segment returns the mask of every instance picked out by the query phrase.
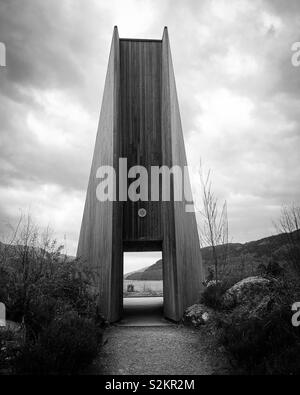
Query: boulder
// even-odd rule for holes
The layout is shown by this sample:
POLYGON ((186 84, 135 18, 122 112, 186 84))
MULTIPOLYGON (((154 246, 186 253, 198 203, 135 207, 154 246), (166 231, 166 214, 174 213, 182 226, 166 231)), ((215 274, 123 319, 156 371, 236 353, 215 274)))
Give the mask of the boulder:
POLYGON ((266 316, 270 313, 278 308, 280 308, 280 303, 279 305, 274 296, 264 296, 258 305, 253 308, 250 312, 250 318, 258 318, 260 319, 266 316))
POLYGON ((261 302, 264 297, 270 295, 270 289, 271 281, 265 278, 256 276, 258 277, 249 277, 242 280, 236 284, 226 291, 223 297, 223 305, 228 308, 233 308, 240 305, 245 304, 253 306, 258 306, 261 302))
POLYGON ((186 309, 186 310, 183 317, 183 322, 186 324, 190 324, 196 327, 206 324, 211 318, 213 314, 213 311, 202 304, 195 304, 186 309))

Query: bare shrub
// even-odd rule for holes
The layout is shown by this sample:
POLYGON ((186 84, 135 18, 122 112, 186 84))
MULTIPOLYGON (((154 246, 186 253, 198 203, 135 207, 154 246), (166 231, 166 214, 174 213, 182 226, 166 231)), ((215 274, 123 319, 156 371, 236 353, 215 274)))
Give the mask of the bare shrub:
POLYGON ((287 206, 283 206, 281 210, 281 214, 279 220, 275 224, 276 228, 278 232, 283 234, 286 239, 287 246, 287 250, 285 255, 287 261, 296 273, 300 276, 300 206, 296 204, 291 204, 287 206))
POLYGON ((209 170, 205 176, 202 164, 200 166, 200 179, 202 191, 202 207, 199 211, 201 215, 202 220, 199 227, 200 229, 200 239, 201 247, 209 247, 211 250, 211 255, 214 268, 214 277, 217 283, 220 279, 220 275, 224 273, 228 258, 228 227, 227 204, 226 200, 223 204, 220 204, 212 188, 211 171, 209 170))

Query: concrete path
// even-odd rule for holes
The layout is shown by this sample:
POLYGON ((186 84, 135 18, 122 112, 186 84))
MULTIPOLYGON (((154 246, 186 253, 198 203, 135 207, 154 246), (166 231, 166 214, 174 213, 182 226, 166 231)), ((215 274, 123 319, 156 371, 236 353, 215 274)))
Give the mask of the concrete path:
POLYGON ((104 344, 97 360, 95 360, 88 374, 105 375, 185 375, 189 374, 194 375, 228 375, 231 371, 229 365, 225 356, 216 346, 212 346, 209 340, 200 330, 196 330, 182 326, 172 325, 173 326, 151 327, 125 327, 115 326, 106 330, 104 344))
POLYGON ((133 374, 140 375, 158 375, 162 374, 171 375, 197 375, 230 374, 231 370, 227 359, 222 350, 219 350, 212 337, 207 335, 204 331, 173 324, 162 317, 163 298, 126 298, 124 302, 125 313, 124 318, 121 322, 105 330, 104 337, 104 343, 99 356, 86 374, 109 375, 129 375, 133 374))
POLYGON ((139 297, 135 298, 123 298, 123 308, 124 306, 123 316, 122 320, 116 325, 120 326, 124 326, 133 327, 137 326, 141 327, 158 326, 172 325, 172 323, 166 320, 163 316, 163 297, 139 297))

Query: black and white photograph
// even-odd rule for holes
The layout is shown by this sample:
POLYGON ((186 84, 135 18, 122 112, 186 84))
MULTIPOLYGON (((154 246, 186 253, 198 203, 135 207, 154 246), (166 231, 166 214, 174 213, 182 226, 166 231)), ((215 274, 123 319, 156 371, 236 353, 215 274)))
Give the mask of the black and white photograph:
POLYGON ((202 376, 298 376, 300 372, 300 0, 0 0, 0 376, 97 376, 100 390, 138 392, 166 390, 200 391, 202 376))

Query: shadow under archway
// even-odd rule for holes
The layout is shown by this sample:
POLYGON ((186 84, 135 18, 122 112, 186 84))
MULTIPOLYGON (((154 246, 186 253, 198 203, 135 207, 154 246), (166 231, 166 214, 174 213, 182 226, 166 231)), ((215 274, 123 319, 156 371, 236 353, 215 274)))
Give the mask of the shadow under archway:
POLYGON ((117 325, 124 326, 157 326, 172 325, 172 323, 164 318, 163 311, 163 297, 134 297, 130 298, 123 298, 123 316, 122 320, 117 325))

